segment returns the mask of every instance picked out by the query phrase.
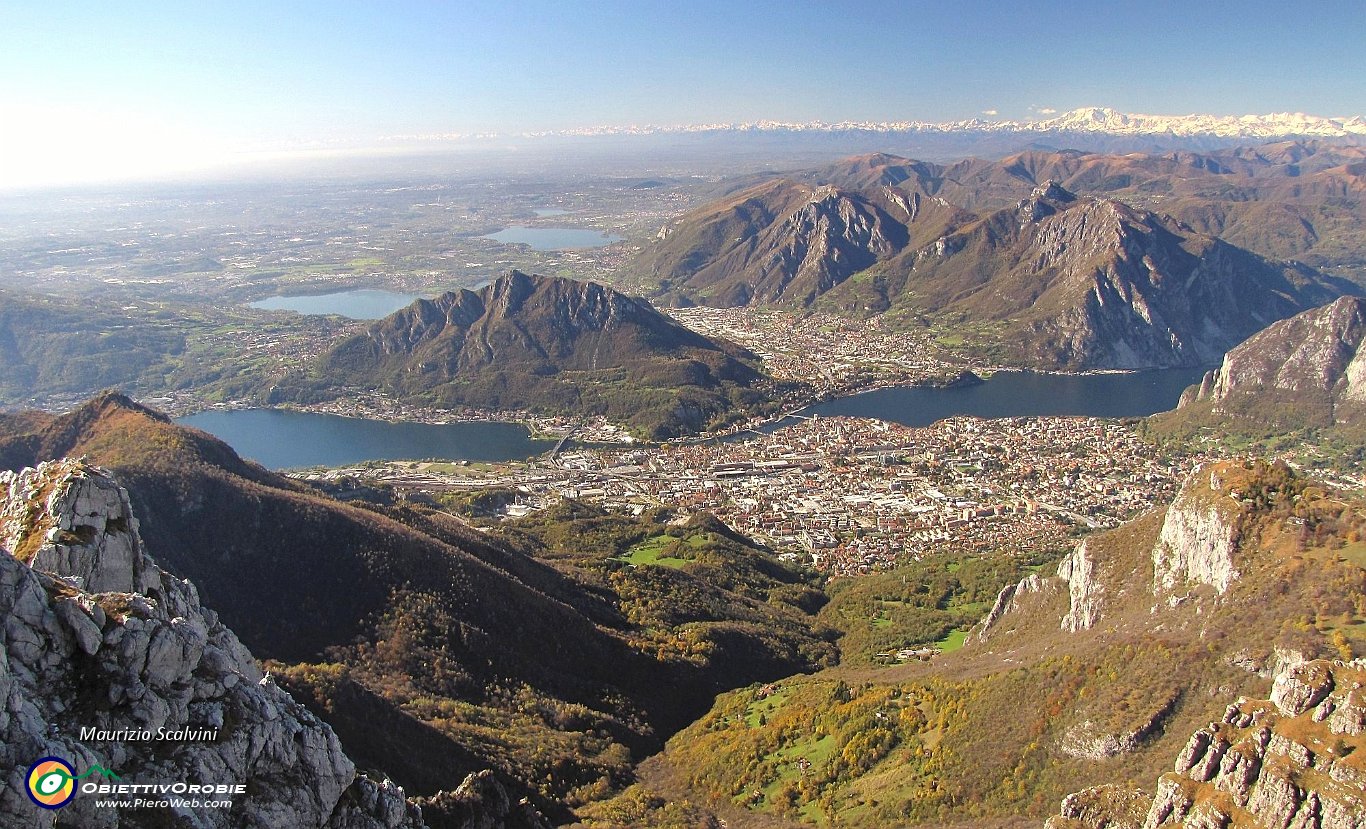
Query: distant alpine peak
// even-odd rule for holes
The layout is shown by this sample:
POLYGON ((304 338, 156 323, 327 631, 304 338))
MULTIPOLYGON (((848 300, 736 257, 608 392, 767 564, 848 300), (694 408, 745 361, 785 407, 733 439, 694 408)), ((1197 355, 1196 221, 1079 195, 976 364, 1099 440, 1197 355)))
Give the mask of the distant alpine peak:
POLYGON ((1047 120, 1032 122, 1001 122, 996 128, 1009 130, 1053 132, 1094 132, 1124 135, 1139 134, 1166 134, 1184 136, 1255 137, 1309 136, 1326 137, 1366 136, 1366 120, 1359 116, 1329 118, 1298 113, 1278 113, 1262 115, 1222 116, 1195 114, 1175 116, 1128 114, 1106 107, 1087 107, 1073 110, 1047 120))
POLYGON ((623 135, 726 132, 792 132, 983 133, 1047 133, 1076 132, 1121 135, 1165 135, 1187 137, 1250 138, 1277 138, 1300 137, 1331 138, 1366 137, 1366 118, 1360 115, 1331 117, 1294 113, 1251 114, 1238 116, 1201 114, 1159 115, 1124 113, 1112 108, 1092 106, 1079 108, 1042 120, 987 120, 979 118, 947 122, 907 121, 823 121, 791 122, 770 120, 736 123, 716 123, 668 126, 652 125, 603 126, 540 132, 523 133, 521 137, 623 135))

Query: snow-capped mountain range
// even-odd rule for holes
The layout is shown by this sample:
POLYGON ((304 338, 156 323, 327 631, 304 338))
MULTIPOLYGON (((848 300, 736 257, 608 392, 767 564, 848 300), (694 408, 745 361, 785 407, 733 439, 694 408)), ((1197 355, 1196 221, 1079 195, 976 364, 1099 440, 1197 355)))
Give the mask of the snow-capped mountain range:
POLYGON ((546 137, 683 134, 688 133, 833 133, 848 132, 941 135, 957 133, 1034 134, 1078 133, 1119 136, 1158 136, 1233 139, 1272 139, 1298 137, 1331 138, 1366 137, 1366 119, 1361 116, 1327 117, 1296 113, 1232 116, 1196 114, 1171 116, 1123 113, 1107 107, 1084 107, 1046 119, 1029 121, 972 119, 948 122, 892 121, 789 122, 770 120, 738 123, 602 126, 521 133, 511 136, 456 134, 391 136, 389 140, 439 140, 506 137, 546 137))
POLYGON ((1366 117, 1326 117, 1295 113, 1279 113, 1263 115, 1223 116, 1195 114, 1180 116, 1129 114, 1105 107, 1077 108, 1049 119, 1033 121, 973 119, 949 122, 900 121, 892 122, 844 121, 834 123, 763 121, 729 124, 721 123, 679 126, 652 126, 597 127, 527 134, 532 135, 590 135, 725 131, 808 131, 931 132, 936 133, 959 132, 1083 132, 1119 135, 1156 135, 1267 138, 1291 136, 1331 137, 1366 136, 1366 117))

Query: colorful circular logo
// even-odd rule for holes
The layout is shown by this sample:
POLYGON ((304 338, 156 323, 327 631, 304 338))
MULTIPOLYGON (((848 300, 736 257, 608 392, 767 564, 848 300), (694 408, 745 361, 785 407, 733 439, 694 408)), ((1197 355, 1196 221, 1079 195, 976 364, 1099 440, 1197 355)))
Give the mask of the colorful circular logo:
POLYGON ((63 759, 55 757, 46 757, 37 761, 30 766, 27 777, 27 789, 30 799, 44 809, 58 809, 70 802, 76 793, 74 769, 63 759))

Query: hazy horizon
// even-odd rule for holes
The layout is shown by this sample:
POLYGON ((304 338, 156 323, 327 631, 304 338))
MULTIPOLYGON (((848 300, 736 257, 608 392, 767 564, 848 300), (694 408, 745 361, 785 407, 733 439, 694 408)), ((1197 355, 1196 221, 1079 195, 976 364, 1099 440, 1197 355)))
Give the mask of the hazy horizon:
POLYGON ((1366 41, 1366 17, 1354 3, 1321 3, 1290 19, 1271 3, 1245 3, 1232 15, 1225 4, 1158 2, 1138 4, 869 3, 854 8, 812 3, 693 3, 684 8, 654 3, 405 3, 382 7, 361 3, 240 3, 229 6, 174 5, 159 0, 128 9, 90 3, 5 8, 0 14, 0 67, 13 82, 0 92, 0 188, 145 177, 256 161, 404 148, 412 139, 572 130, 608 126, 782 122, 1035 120, 1083 106, 1106 106, 1128 113, 1237 115, 1294 112, 1341 118, 1366 113, 1366 91, 1356 82, 1366 41))

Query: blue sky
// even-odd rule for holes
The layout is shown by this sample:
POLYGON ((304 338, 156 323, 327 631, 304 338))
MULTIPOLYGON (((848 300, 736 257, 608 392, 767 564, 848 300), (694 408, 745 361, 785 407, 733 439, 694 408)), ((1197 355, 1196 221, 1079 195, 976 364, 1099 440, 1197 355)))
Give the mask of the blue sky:
POLYGON ((93 142, 128 144, 154 134, 161 157, 182 145, 203 153, 335 143, 364 144, 382 135, 556 129, 596 125, 759 120, 953 120, 995 110, 1001 118, 1027 118, 1041 110, 1102 104, 1130 112, 1235 114, 1296 110, 1321 115, 1366 114, 1366 3, 1160 2, 1134 3, 1054 2, 719 2, 690 0, 617 2, 211 2, 0 2, 0 151, 10 158, 45 146, 71 154, 93 142))

